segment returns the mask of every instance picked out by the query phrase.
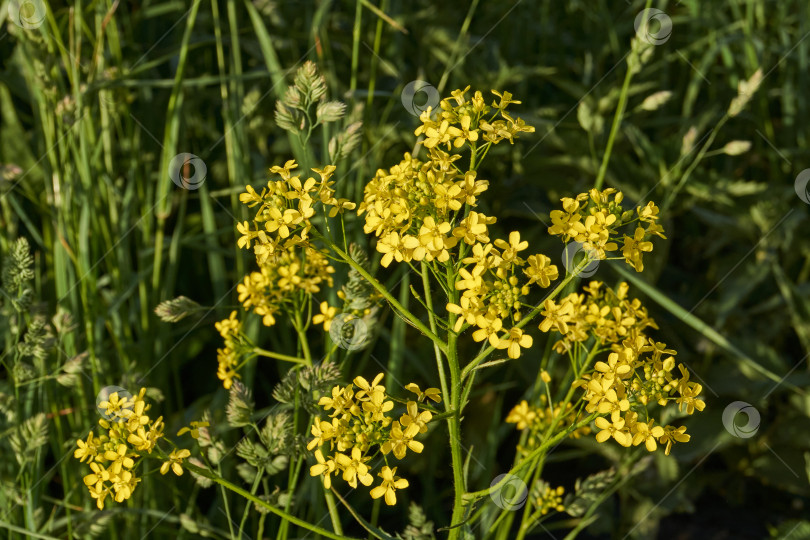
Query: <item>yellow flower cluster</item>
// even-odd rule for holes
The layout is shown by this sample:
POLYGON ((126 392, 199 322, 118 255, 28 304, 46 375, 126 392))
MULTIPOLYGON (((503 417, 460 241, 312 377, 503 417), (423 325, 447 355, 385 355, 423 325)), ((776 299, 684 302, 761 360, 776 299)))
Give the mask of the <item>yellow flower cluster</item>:
POLYGON ((628 337, 641 336, 647 327, 658 328, 638 299, 628 299, 629 284, 623 282, 618 285, 615 291, 598 281, 592 281, 584 289, 585 293, 571 293, 557 302, 548 298, 544 303, 544 308, 541 314, 545 317, 538 326, 541 331, 548 332, 553 329, 564 336, 554 344, 554 350, 560 354, 566 354, 576 343, 583 343, 593 335, 598 339, 600 344, 617 343, 628 337))
POLYGON ((549 234, 560 236, 566 243, 572 240, 581 243, 591 259, 598 260, 606 259, 608 252, 618 251, 619 247, 618 241, 622 242, 622 255, 628 264, 638 272, 643 270, 643 253, 652 251, 653 245, 648 239, 655 235, 665 239, 664 230, 657 222, 659 209, 651 200, 647 205, 637 207, 635 212, 622 209, 623 194, 612 188, 601 191, 592 188, 588 193, 582 193, 573 198, 568 197, 561 199, 563 210, 553 210, 550 214, 552 224, 548 229, 549 234), (634 222, 638 222, 631 236, 620 234, 619 229, 634 222), (646 228, 641 225, 646 223, 646 228))
POLYGON ((260 264, 260 271, 251 273, 245 277, 243 282, 237 286, 238 299, 247 311, 252 309, 254 313, 260 316, 265 327, 276 324, 276 315, 294 299, 295 294, 302 291, 310 294, 319 292, 321 285, 332 286, 334 269, 329 263, 325 255, 310 246, 305 246, 300 249, 284 248, 276 250, 273 260, 266 260, 260 264))
POLYGON ((430 107, 420 115, 421 125, 415 131, 416 136, 425 134, 424 147, 429 148, 445 146, 449 152, 452 148, 459 148, 468 143, 476 143, 481 138, 486 143, 496 144, 505 139, 512 143, 517 135, 522 132, 531 133, 535 131, 534 127, 526 125, 522 118, 513 118, 506 110, 510 104, 520 104, 520 101, 512 100, 512 95, 508 92, 491 91, 499 100, 488 106, 481 92, 477 90, 469 100, 465 95, 471 87, 467 86, 464 90, 458 89, 452 92, 450 98, 443 99, 440 103, 440 111, 434 112, 430 107))
MULTIPOLYGON (((252 222, 246 221, 237 225, 240 236, 237 243, 240 248, 253 248, 260 271, 251 272, 237 287, 238 299, 244 308, 260 316, 264 325, 271 326, 276 323, 276 316, 283 310, 293 306, 299 293, 311 294, 319 292, 323 285, 331 287, 334 270, 326 256, 310 242, 309 234, 312 229, 311 220, 319 203, 331 218, 346 210, 353 210, 356 205, 348 200, 336 198, 332 177, 336 168, 332 165, 312 170, 320 176, 319 181, 313 177, 303 180, 292 172, 298 166, 293 159, 283 165, 270 168, 271 173, 280 176, 279 180, 268 180, 267 187, 258 192, 250 185, 240 196, 240 201, 253 210, 252 222)), ((220 367, 228 363, 220 361, 220 367)))
POLYGON ((146 453, 150 454, 163 434, 164 424, 161 416, 153 421, 146 413, 150 407, 144 400, 146 388, 141 388, 140 392, 134 397, 119 396, 117 392, 111 394, 98 405, 111 420, 100 419, 98 423, 107 432, 97 437, 90 431, 86 441, 78 440, 74 457, 83 463, 88 462, 91 473, 84 477, 84 483, 97 503, 98 509, 103 509, 105 499, 109 494, 118 503, 130 498, 141 479, 135 476, 136 459, 141 458, 146 453))
POLYGON ((427 397, 439 403, 441 396, 437 389, 431 388, 423 392, 414 384, 410 384, 405 388, 417 395, 417 401, 408 401, 404 412, 398 421, 388 416, 394 407, 393 401, 388 400, 385 386, 379 384, 384 376, 381 372, 370 383, 363 377, 357 377, 347 387, 335 386, 330 396, 320 397, 319 404, 326 412, 331 411, 328 421, 316 416, 311 429, 312 438, 307 447, 309 451, 313 451, 317 463, 310 468, 311 476, 321 476, 325 489, 331 489, 332 475, 342 474, 342 478, 352 487, 356 489, 358 481, 368 487, 374 482, 372 466, 369 462, 378 451, 384 456, 386 464, 378 474, 382 482, 371 490, 371 497, 375 499, 383 497, 387 505, 396 505, 396 490, 408 487, 408 480, 396 476, 396 467, 388 467, 388 455, 392 454, 400 461, 408 450, 421 454, 424 444, 414 439, 418 434, 425 433, 432 417, 432 413, 419 405, 427 397))
POLYGON ((373 232, 378 238, 377 249, 383 256, 381 264, 386 268, 393 261, 434 261, 444 262, 450 259, 449 250, 455 247, 462 237, 474 238, 474 232, 467 233, 468 227, 485 236, 486 224, 495 220, 478 222, 480 214, 476 214, 454 230, 451 222, 465 204, 474 207, 478 195, 487 189, 488 182, 477 178, 476 171, 460 172, 451 164, 461 155, 450 155, 434 147, 430 152, 430 160, 426 162, 419 161, 407 153, 401 162, 387 170, 378 170, 374 178, 365 186, 364 199, 357 210, 359 215, 366 214, 364 228, 367 234, 373 232))
MULTIPOLYGON (((548 404, 548 400, 545 395, 541 395, 539 405, 535 406, 523 400, 509 411, 505 422, 516 424, 516 430, 528 430, 528 435, 525 446, 518 446, 518 451, 522 454, 527 454, 541 443, 547 436, 553 436, 557 433, 565 431, 580 420, 571 403, 565 405, 558 403, 551 408, 548 404)), ((569 436, 573 438, 577 438, 589 434, 591 430, 587 425, 573 431, 569 436)))
MULTIPOLYGON (((459 316, 453 330, 458 333, 468 326, 476 326, 472 336, 476 342, 487 341, 494 347, 507 350, 509 358, 519 358, 522 348, 530 348, 533 343, 532 337, 516 326, 508 328, 504 325, 521 321, 525 295, 529 294, 531 285, 535 283, 544 288, 549 287, 550 283, 558 278, 558 269, 545 254, 530 255, 525 260, 518 254, 528 248, 528 242, 521 241, 519 232, 514 231, 509 234, 509 242, 499 239, 490 244, 488 237, 478 237, 471 242, 472 252, 461 261, 465 266, 459 270, 460 279, 456 281, 455 288, 463 292, 458 303, 447 303, 447 311, 459 316)), ((471 213, 462 223, 472 216, 481 214, 471 213)))
MULTIPOLYGON (((649 451, 655 451, 657 443, 664 444, 667 456, 674 442, 686 442, 690 439, 685 427, 663 426, 656 425, 647 410, 648 405, 656 404, 664 406, 673 401, 688 414, 704 410, 705 404, 699 397, 703 386, 690 380, 689 372, 683 364, 676 364, 674 357, 677 353, 646 335, 646 327, 658 328, 637 299, 627 299, 628 285, 620 282, 616 293, 595 280, 584 288, 585 294, 572 293, 557 304, 547 300, 540 329, 545 332, 555 330, 564 336, 554 347, 562 354, 592 337, 597 341, 595 347, 609 346, 610 353, 605 361, 596 361, 593 369, 581 376, 574 384, 584 389, 585 412, 608 416, 596 418, 597 441, 602 442, 612 438, 624 446, 644 444, 649 451)), ((585 365, 580 367, 585 372, 591 366, 585 365)))
POLYGON ((315 214, 315 205, 320 202, 324 208, 330 207, 328 216, 332 217, 346 210, 353 210, 356 204, 347 200, 335 198, 334 180, 331 180, 336 167, 332 165, 312 170, 320 176, 320 181, 312 177, 302 181, 300 176, 293 176, 292 170, 298 167, 294 160, 289 160, 282 166, 275 166, 270 169, 270 173, 279 175, 281 180, 269 180, 266 187, 259 193, 251 186, 246 186, 246 192, 241 194, 239 198, 242 203, 255 210, 252 224, 246 221, 237 225, 238 232, 242 235, 238 241, 239 248, 250 248, 252 244, 259 264, 263 265, 278 252, 286 252, 296 247, 308 245, 309 232, 312 227, 310 220, 315 214))
POLYGON ((545 288, 558 277, 558 271, 546 255, 536 254, 523 259, 520 255, 528 246, 517 231, 511 232, 508 240, 490 240, 488 228, 497 219, 475 211, 478 196, 488 188, 488 181, 480 179, 470 162, 470 170, 464 171, 456 164, 463 156, 452 152, 466 145, 470 148, 472 163, 478 154, 485 155, 491 145, 506 139, 512 142, 518 133, 535 131, 519 118, 513 118, 505 110, 510 103, 517 103, 508 92, 492 92, 500 99, 489 107, 479 91, 469 99, 465 95, 468 89, 454 91, 451 98, 443 100, 438 115, 427 109, 421 116, 422 124, 415 133, 425 135, 424 145, 429 151, 429 161, 422 162, 407 154, 401 162, 388 170, 379 170, 365 188, 364 197, 357 214, 365 215, 364 231, 378 236, 377 249, 383 255, 381 264, 386 267, 393 261, 402 262, 420 261, 444 263, 461 261, 456 289, 463 292, 459 303, 448 303, 447 310, 459 316, 453 330, 458 333, 467 325, 478 327, 472 337, 477 341, 489 341, 492 346, 507 350, 509 358, 519 358, 521 349, 532 346, 532 337, 508 323, 520 321, 522 300, 534 282, 545 288))
POLYGON ((241 323, 237 318, 237 311, 232 311, 228 319, 215 323, 215 327, 220 334, 224 341, 224 347, 217 350, 218 367, 217 376, 223 383, 224 388, 228 389, 232 386, 234 378, 241 378, 237 371, 239 359, 239 338, 241 330, 241 323))
POLYGON ((547 483, 541 481, 537 495, 534 500, 534 504, 542 516, 547 514, 552 511, 565 512, 565 507, 562 500, 565 492, 564 487, 560 486, 553 488, 547 483))
POLYGON ((673 373, 676 366, 673 350, 666 349, 666 345, 640 336, 635 339, 626 339, 621 345, 614 344, 606 362, 598 361, 592 373, 584 375, 576 384, 585 389, 586 411, 590 413, 609 414, 609 417, 599 417, 594 421, 599 431, 596 435, 597 442, 604 442, 611 438, 626 447, 644 444, 648 451, 655 451, 658 443, 665 445, 665 454, 669 455, 673 443, 690 441, 685 426, 657 425, 647 412, 647 405, 655 403, 663 407, 671 401, 677 402, 680 410, 691 414, 704 409, 705 403, 699 398, 702 388, 700 384, 689 380, 689 372, 683 364, 677 364, 680 378, 673 373))

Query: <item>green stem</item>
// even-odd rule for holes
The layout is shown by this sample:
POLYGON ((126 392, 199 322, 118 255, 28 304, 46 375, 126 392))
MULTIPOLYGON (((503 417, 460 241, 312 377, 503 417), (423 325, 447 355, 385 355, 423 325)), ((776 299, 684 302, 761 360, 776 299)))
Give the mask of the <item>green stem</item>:
POLYGON ((563 439, 576 430, 591 423, 600 414, 596 413, 592 414, 549 439, 545 441, 537 448, 528 454, 524 459, 505 474, 502 480, 486 489, 474 492, 465 493, 463 498, 468 503, 488 495, 499 490, 508 481, 510 475, 516 475, 538 456, 547 450, 547 448, 555 444, 563 439))
MULTIPOLYGON (((449 428, 454 489, 454 501, 449 534, 449 540, 457 540, 461 531, 461 527, 455 526, 461 523, 464 513, 463 496, 466 491, 463 469, 464 465, 461 453, 461 432, 460 428, 461 414, 462 379, 458 358, 457 343, 458 334, 453 329, 457 315, 450 312, 448 319, 448 325, 446 355, 450 372, 450 408, 457 413, 447 418, 449 428)), ((452 264, 447 265, 447 282, 450 302, 455 303, 457 294, 454 285, 456 276, 452 264)))
POLYGON ((337 508, 331 490, 324 490, 325 498, 329 512, 334 532, 337 534, 343 534, 342 526, 340 522, 339 516, 337 512, 337 508))
POLYGON ((260 356, 301 364, 307 364, 307 360, 304 358, 295 357, 273 352, 257 347, 256 347, 251 351, 258 356, 260 356))
POLYGON ((373 286, 376 291, 380 293, 392 306, 392 307, 412 325, 419 330, 434 342, 442 352, 446 354, 446 346, 443 340, 424 325, 418 318, 405 308, 394 296, 389 293, 384 285, 378 281, 367 271, 360 265, 356 262, 345 252, 318 231, 312 229, 311 234, 321 240, 344 261, 348 264, 373 286))
MULTIPOLYGON (((430 289, 430 285, 428 277, 427 262, 421 261, 421 274, 428 314, 430 328, 433 333, 437 333, 435 317, 433 310, 432 294, 430 289)), ((445 410, 448 411, 452 409, 452 405, 449 402, 449 397, 442 357, 442 352, 434 341, 434 350, 440 382, 441 391, 445 401, 445 410)))
MULTIPOLYGON (((258 488, 259 482, 261 481, 264 471, 262 467, 259 467, 253 484, 250 493, 254 496, 258 488)), ((249 502, 245 507, 240 523, 239 528, 239 537, 241 538, 245 523, 249 514, 250 506, 249 502)))
POLYGON ((306 365, 312 366, 312 359, 304 327, 302 322, 300 309, 296 309, 295 311, 293 324, 298 335, 306 365))
POLYGON ((595 189, 601 189, 606 174, 607 168, 611 155, 614 142, 621 123, 624 112, 626 107, 630 83, 634 73, 629 64, 627 70, 624 80, 619 98, 619 102, 616 110, 603 157, 594 186, 595 189))
POLYGON ((194 473, 209 479, 215 482, 225 488, 266 509, 286 521, 315 533, 334 540, 359 540, 359 539, 338 535, 307 522, 279 509, 245 490, 216 475, 207 469, 202 468, 186 462, 183 467, 194 473))

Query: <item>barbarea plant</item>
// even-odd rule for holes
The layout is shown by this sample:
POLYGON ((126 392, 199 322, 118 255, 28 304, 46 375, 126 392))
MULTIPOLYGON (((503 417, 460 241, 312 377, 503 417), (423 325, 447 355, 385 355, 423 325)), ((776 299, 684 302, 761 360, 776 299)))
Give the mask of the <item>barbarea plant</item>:
MULTIPOLYGON (((334 487, 338 476, 352 488, 369 487, 369 497, 393 507, 408 484, 409 456, 449 445, 453 495, 449 520, 441 526, 449 539, 506 535, 518 518, 520 539, 540 522, 562 511, 576 517, 615 480, 613 471, 578 483, 571 491, 542 479, 547 454, 557 443, 593 434, 600 444, 612 439, 624 447, 643 445, 649 451, 690 440, 684 429, 663 422, 662 410, 670 404, 689 415, 704 408, 701 385, 692 381, 687 366, 674 362, 675 353, 647 333, 657 327, 639 300, 630 298, 626 282, 613 287, 594 279, 577 292, 582 271, 606 259, 642 271, 656 239, 666 239, 655 202, 629 206, 617 189, 594 189, 561 200, 561 208, 551 212, 548 233, 561 239, 569 256, 559 268, 550 256, 532 249, 517 229, 499 236, 496 217, 487 214, 480 205, 491 184, 479 172, 492 147, 535 131, 511 110, 521 103, 506 91, 492 91, 494 99, 467 88, 458 90, 421 114, 416 134, 423 146, 387 169, 379 169, 365 186, 360 204, 338 195, 337 167, 344 149, 356 143, 356 123, 330 138, 320 167, 310 150, 269 170, 272 178, 260 187, 247 186, 239 198, 251 218, 236 225, 238 247, 252 251, 256 266, 236 287, 240 307, 215 325, 225 344, 218 352, 217 376, 231 393, 227 425, 247 430, 236 454, 246 461, 237 468, 252 490, 248 493, 221 478, 224 442, 204 428, 198 442, 208 455, 205 464, 181 450, 172 451, 160 472, 188 467, 202 487, 215 482, 250 500, 263 515, 270 511, 282 518, 282 537, 291 523, 330 538, 345 537, 335 496, 363 529, 380 538, 389 537, 378 525, 378 507, 369 523, 334 487), (538 363, 536 378, 505 419, 521 432, 510 467, 485 487, 473 490, 466 472, 476 453, 465 446, 460 428, 480 372, 511 361, 538 363), (352 364, 357 352, 370 349, 381 331, 380 314, 386 306, 431 342, 437 368, 427 381, 404 386, 417 397, 403 400, 389 394, 380 372, 369 381, 352 364), (241 381, 247 364, 258 357, 285 362, 288 369, 272 394, 283 412, 273 412, 260 429, 249 389, 241 381), (424 315, 404 306, 374 274, 375 267, 355 235, 360 227, 375 247, 381 268, 403 265, 419 278, 422 291, 410 288, 424 315), (318 477, 333 533, 302 519, 304 502, 296 497, 305 461, 311 477, 318 477), (245 323, 252 317, 261 322, 259 334, 290 323, 297 339, 295 355, 262 348, 245 323), (506 486, 524 485, 530 502, 520 513, 504 497, 506 486), (267 477, 287 468, 287 477, 271 492, 267 477), (544 352, 534 349, 537 330, 550 340, 544 352), (434 428, 438 419, 446 423, 446 435, 434 428)), ((98 498, 108 488, 124 499, 136 480, 128 473, 148 446, 129 446, 150 421, 139 414, 120 425, 103 424, 110 431, 105 440, 88 439, 97 468, 87 481, 98 498)), ((345 105, 326 100, 326 86, 313 64, 306 64, 277 108, 277 122, 305 147, 313 132, 343 117, 345 105)), ((433 537, 432 525, 413 505, 406 537, 433 537)), ((168 304, 164 310, 175 320, 178 311, 168 304)))

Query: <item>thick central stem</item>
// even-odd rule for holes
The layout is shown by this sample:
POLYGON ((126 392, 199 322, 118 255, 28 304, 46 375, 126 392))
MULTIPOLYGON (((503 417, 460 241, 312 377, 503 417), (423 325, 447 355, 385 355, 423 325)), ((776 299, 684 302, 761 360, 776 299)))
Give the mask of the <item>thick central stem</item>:
POLYGON ((451 399, 452 409, 456 412, 447 419, 449 428, 454 487, 454 502, 451 523, 449 538, 451 540, 458 538, 461 528, 457 526, 463 518, 463 496, 466 490, 463 475, 463 463, 461 451, 460 411, 461 391, 460 371, 456 352, 456 339, 454 335, 448 339, 448 361, 450 368, 451 390, 451 399))
MULTIPOLYGON (((458 335, 453 329, 458 315, 449 313, 448 324, 446 354, 450 372, 450 409, 456 412, 447 418, 450 440, 454 487, 454 500, 449 539, 454 540, 458 538, 461 531, 460 525, 464 514, 463 499, 466 488, 464 480, 460 423, 461 419, 461 406, 462 388, 461 371, 458 358, 457 341, 458 335)), ((447 273, 449 299, 451 303, 455 303, 457 294, 455 287, 455 274, 452 268, 448 266, 447 273)))

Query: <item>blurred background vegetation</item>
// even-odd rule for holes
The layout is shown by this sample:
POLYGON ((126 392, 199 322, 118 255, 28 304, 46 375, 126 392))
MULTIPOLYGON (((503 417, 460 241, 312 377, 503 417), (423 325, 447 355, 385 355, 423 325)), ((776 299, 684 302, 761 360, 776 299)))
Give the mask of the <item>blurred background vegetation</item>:
MULTIPOLYGON (((347 123, 363 121, 362 142, 338 167, 339 189, 357 201, 368 178, 412 149, 418 119, 403 106, 401 90, 413 80, 425 80, 445 95, 455 88, 506 89, 524 102, 515 111, 538 130, 514 144, 495 147, 480 174, 492 184, 481 205, 506 230, 518 229, 536 248, 558 262, 563 247, 547 237, 544 222, 561 197, 588 190, 598 178, 616 108, 625 107, 603 184, 622 190, 632 202, 657 201, 669 239, 657 244, 642 278, 603 262, 596 277, 610 283, 627 279, 661 326, 657 338, 676 349, 704 386, 707 409, 688 421, 692 443, 641 462, 630 479, 613 483, 586 534, 595 537, 686 538, 769 537, 809 538, 810 455, 810 280, 809 206, 797 196, 793 180, 809 165, 810 4, 801 0, 654 1, 672 20, 672 32, 637 73, 628 74, 627 58, 636 15, 646 2, 579 1, 433 2, 425 0, 285 1, 264 0, 51 2, 39 27, 26 30, 9 20, 15 4, 5 0, 0 11, 0 246, 8 267, 27 265, 18 237, 29 240, 33 272, 25 282, 4 275, 2 304, 3 368, 0 425, 0 524, 15 538, 25 529, 47 536, 135 538, 170 534, 228 536, 218 493, 198 489, 189 477, 168 482, 146 479, 130 503, 97 513, 81 482, 80 466, 66 455, 95 422, 94 396, 103 385, 148 386, 171 431, 228 401, 215 374, 219 338, 212 326, 236 305, 234 286, 251 267, 251 255, 236 248, 235 221, 246 219, 237 193, 266 179, 268 167, 291 159, 295 145, 273 121, 275 104, 304 60, 314 60, 326 77, 331 97, 348 103, 347 123), (198 155, 207 168, 206 180, 196 191, 177 188, 168 174, 172 157, 184 152, 198 155), (736 437, 723 427, 722 412, 734 400, 752 404, 762 419, 754 437, 736 437), (175 325, 163 323, 152 312, 158 304, 183 294, 204 307, 175 325), (761 68, 764 81, 741 115, 726 115, 740 84, 761 68)), ((502 421, 539 368, 540 353, 483 372, 463 432, 479 459, 470 465, 470 484, 479 490, 508 467, 518 435, 502 421)), ((353 359, 352 373, 386 369, 394 377, 433 384, 429 343, 389 313, 371 348, 353 359)), ((411 496, 437 524, 447 524, 450 475, 439 429, 427 444, 436 448, 413 464, 411 496)), ((575 479, 627 462, 616 449, 584 440, 554 452, 565 467, 548 466, 549 481, 572 487, 575 479)), ((270 393, 287 367, 265 362, 249 367, 246 379, 260 408, 272 404, 270 393)), ((293 347, 283 326, 268 332, 252 320, 252 332, 266 346, 282 351, 293 347)), ((410 279, 404 269, 377 272, 406 300, 410 279)), ((385 514, 388 530, 402 530, 408 521, 404 506, 385 514)), ((368 247, 358 226, 348 232, 368 247)))

